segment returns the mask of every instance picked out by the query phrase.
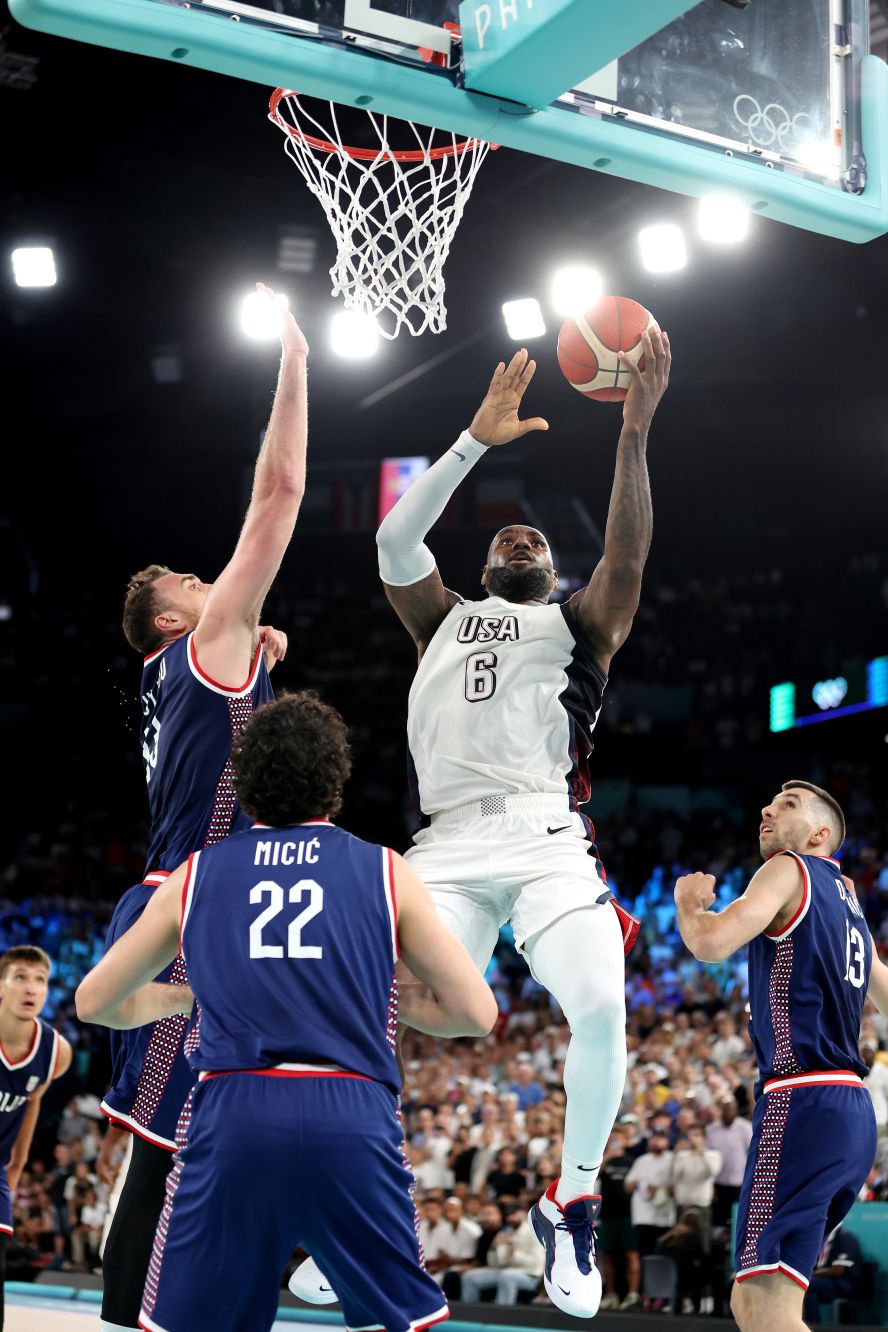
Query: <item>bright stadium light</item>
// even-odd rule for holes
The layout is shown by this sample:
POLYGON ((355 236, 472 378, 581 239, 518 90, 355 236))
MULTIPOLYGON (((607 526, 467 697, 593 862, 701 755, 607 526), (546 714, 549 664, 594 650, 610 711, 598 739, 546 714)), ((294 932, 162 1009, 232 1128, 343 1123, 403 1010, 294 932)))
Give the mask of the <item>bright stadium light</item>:
POLYGON ((534 297, 507 302, 502 305, 502 311, 509 337, 517 341, 529 340, 546 334, 546 325, 540 304, 534 297))
POLYGON ((697 222, 699 234, 705 240, 715 244, 726 245, 740 242, 747 237, 749 230, 749 210, 741 201, 730 196, 716 195, 709 195, 701 198, 699 202, 697 222))
POLYGON ((683 269, 687 263, 687 251, 683 233, 679 227, 673 224, 658 224, 641 229, 639 233, 639 242, 642 261, 647 271, 655 273, 667 273, 683 269))
POLYGON ((338 355, 350 359, 365 359, 373 356, 378 350, 380 337, 376 321, 372 316, 352 310, 343 310, 334 315, 331 325, 331 347, 338 355))
POLYGON ((254 290, 242 298, 240 309, 241 329, 247 337, 259 341, 272 340, 278 338, 281 332, 281 311, 289 308, 288 298, 283 293, 276 293, 273 299, 269 296, 254 290))
POLYGON ((596 304, 603 292, 603 280, 599 271, 587 266, 576 265, 562 268, 555 273, 552 283, 552 303, 557 313, 563 317, 584 312, 596 304))
POLYGON ((838 180, 841 175, 841 162, 839 146, 830 141, 810 141, 800 146, 793 154, 801 164, 816 173, 830 180, 838 180))
POLYGON ((33 246, 15 248, 11 255, 14 278, 17 285, 24 288, 44 288, 56 285, 57 277, 53 250, 46 246, 41 247, 33 246))

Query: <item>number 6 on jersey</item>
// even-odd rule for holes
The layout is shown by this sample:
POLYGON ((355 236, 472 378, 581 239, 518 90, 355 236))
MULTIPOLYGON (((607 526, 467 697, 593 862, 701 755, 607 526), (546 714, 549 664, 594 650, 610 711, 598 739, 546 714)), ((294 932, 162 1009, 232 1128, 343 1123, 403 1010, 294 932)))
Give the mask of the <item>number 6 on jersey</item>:
POLYGON ((468 702, 483 701, 492 697, 496 689, 496 680, 495 669, 497 665, 497 655, 491 651, 471 654, 466 660, 465 695, 468 702))

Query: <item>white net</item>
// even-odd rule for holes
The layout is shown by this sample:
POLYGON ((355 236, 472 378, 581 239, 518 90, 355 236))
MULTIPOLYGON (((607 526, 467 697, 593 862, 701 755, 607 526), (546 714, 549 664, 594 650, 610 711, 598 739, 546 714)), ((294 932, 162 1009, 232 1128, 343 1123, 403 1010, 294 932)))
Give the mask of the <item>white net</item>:
POLYGON ((342 140, 334 104, 330 104, 330 126, 322 126, 293 92, 277 90, 269 117, 284 131, 287 152, 322 205, 336 241, 337 259, 330 271, 333 295, 342 296, 346 307, 373 317, 383 337, 394 338, 404 327, 417 336, 428 329, 437 334, 446 328, 443 268, 477 172, 491 145, 483 141, 458 139, 456 135, 399 121, 394 124, 413 135, 410 149, 391 149, 388 137, 388 117, 366 112, 375 140, 373 148, 348 148, 342 140))

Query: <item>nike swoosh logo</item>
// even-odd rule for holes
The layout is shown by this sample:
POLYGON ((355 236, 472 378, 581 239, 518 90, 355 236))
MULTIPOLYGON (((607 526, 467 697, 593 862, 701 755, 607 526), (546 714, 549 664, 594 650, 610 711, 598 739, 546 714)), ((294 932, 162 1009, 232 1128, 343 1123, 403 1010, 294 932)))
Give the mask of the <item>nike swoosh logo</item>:
POLYGON ((458 457, 465 462, 465 455, 464 455, 454 448, 453 447, 450 451, 454 453, 458 457))
POLYGON ((570 1291, 563 1288, 559 1285, 559 1289, 567 1296, 571 1295, 570 1294, 570 1291))
POLYGON ((567 829, 571 827, 571 825, 565 825, 555 828, 547 827, 547 833, 551 835, 567 829))
POLYGON ((318 1288, 319 1292, 331 1292, 332 1294, 333 1289, 331 1286, 320 1285, 318 1288))
POLYGON ((597 1167, 584 1167, 580 1165, 578 1169, 585 1172, 590 1172, 599 1168, 597 1167))

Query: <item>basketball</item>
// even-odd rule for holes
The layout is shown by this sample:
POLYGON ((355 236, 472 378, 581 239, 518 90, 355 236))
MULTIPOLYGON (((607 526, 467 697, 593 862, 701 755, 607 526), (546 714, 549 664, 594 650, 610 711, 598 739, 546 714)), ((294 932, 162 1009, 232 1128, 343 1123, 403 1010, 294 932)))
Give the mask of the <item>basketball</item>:
POLYGON ((621 364, 617 356, 620 351, 627 353, 632 361, 644 368, 641 335, 647 329, 658 326, 650 312, 634 300, 618 296, 604 296, 584 314, 567 317, 560 329, 557 347, 558 362, 564 375, 573 388, 592 400, 609 402, 625 400, 629 385, 629 372, 621 364))

